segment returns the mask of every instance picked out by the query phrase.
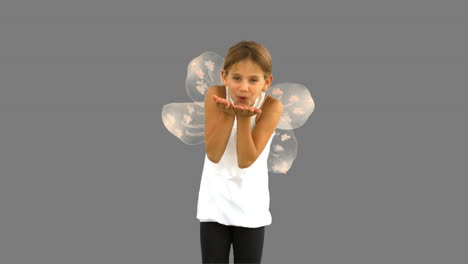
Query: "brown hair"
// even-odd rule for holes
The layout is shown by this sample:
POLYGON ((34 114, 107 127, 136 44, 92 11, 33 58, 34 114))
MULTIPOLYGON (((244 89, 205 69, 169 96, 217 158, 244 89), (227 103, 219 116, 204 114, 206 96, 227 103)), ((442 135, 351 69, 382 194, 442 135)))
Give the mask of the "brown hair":
POLYGON ((244 41, 239 42, 230 48, 229 49, 224 62, 223 70, 228 74, 228 71, 231 67, 234 64, 245 59, 250 59, 261 68, 264 73, 264 79, 268 78, 272 73, 272 61, 271 56, 268 50, 264 46, 257 42, 253 41, 244 41))

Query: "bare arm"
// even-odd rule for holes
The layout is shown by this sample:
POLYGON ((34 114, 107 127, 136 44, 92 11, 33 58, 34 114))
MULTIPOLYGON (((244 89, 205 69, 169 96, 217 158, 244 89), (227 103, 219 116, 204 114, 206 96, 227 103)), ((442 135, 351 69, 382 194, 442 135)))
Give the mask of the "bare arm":
POLYGON ((270 104, 265 106, 261 115, 255 127, 252 132, 250 125, 250 117, 237 116, 237 150, 238 166, 241 168, 246 168, 252 165, 257 159, 262 152, 271 136, 274 132, 281 116, 282 115, 283 107, 280 101, 276 100, 270 104))
POLYGON ((214 163, 218 163, 221 159, 224 153, 231 133, 235 115, 229 114, 222 111, 218 108, 216 103, 211 96, 216 95, 217 86, 211 86, 207 91, 205 98, 205 147, 208 159, 214 163))

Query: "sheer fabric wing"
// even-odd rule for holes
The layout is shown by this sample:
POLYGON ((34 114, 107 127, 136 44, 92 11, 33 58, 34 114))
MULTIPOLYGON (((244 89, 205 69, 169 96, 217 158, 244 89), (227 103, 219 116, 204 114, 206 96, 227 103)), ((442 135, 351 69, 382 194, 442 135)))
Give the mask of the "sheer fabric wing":
POLYGON ((204 102, 205 98, 205 94, 208 88, 214 85, 218 85, 222 84, 221 75, 221 70, 224 64, 224 58, 213 52, 207 51, 195 58, 189 63, 187 71, 186 86, 187 93, 191 97, 194 102, 204 102))
POLYGON ((173 135, 177 137, 185 143, 191 145, 196 145, 204 142, 204 104, 206 91, 211 86, 221 84, 221 70, 224 63, 224 58, 213 52, 207 51, 190 61, 187 68, 186 87, 187 94, 195 102, 191 103, 172 103, 164 105, 162 112, 162 117, 164 125, 173 135))
POLYGON ((268 158, 267 166, 269 171, 275 173, 281 173, 285 174, 290 169, 297 154, 297 142, 292 129, 290 130, 279 129, 277 128, 273 137, 270 148, 270 152, 268 158))
POLYGON ((283 114, 278 124, 277 128, 288 130, 298 128, 304 124, 315 108, 315 104, 309 91, 304 85, 293 83, 281 83, 273 86, 268 89, 267 93, 278 100, 283 104, 283 114))
POLYGON ((309 91, 306 87, 300 84, 292 83, 281 83, 273 86, 268 89, 268 94, 282 102, 283 106, 283 114, 277 126, 271 145, 268 160, 268 168, 270 172, 287 174, 285 173, 290 169, 297 154, 297 141, 292 130, 303 125, 314 110, 315 104, 309 91))
POLYGON ((204 103, 196 102, 191 103, 171 103, 163 106, 162 117, 163 122, 167 130, 186 144, 193 145, 201 144, 204 140, 204 103))

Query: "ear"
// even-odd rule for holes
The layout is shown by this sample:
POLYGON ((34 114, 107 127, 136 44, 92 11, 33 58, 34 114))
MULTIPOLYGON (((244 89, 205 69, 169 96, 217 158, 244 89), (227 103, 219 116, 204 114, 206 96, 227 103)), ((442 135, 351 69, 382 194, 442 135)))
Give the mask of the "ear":
POLYGON ((266 91, 270 86, 272 82, 273 78, 273 77, 271 74, 265 81, 265 85, 263 89, 262 90, 262 91, 266 91))
POLYGON ((226 73, 224 69, 222 70, 221 71, 221 78, 223 82, 224 85, 226 85, 226 73))

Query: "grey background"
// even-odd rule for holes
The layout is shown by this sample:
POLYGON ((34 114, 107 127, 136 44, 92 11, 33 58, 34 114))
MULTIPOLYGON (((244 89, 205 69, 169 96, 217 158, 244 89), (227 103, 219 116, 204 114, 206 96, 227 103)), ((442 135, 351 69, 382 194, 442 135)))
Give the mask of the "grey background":
POLYGON ((162 106, 167 103, 191 101, 185 90, 187 63, 208 49, 224 56, 228 48, 241 40, 254 40, 266 45, 273 57, 273 83, 294 82, 308 86, 317 106, 306 124, 294 131, 299 143, 298 156, 287 175, 270 174, 271 211, 274 223, 266 228, 263 263, 371 263, 467 263, 467 132, 466 125, 468 21, 466 1, 313 1, 286 1, 280 4, 267 1, 235 1, 228 3, 213 1, 42 1, 2 1, 0 5, 0 264, 22 263, 201 263, 199 223, 196 217, 196 205, 204 156, 204 145, 188 146, 166 130, 161 121, 162 106))

